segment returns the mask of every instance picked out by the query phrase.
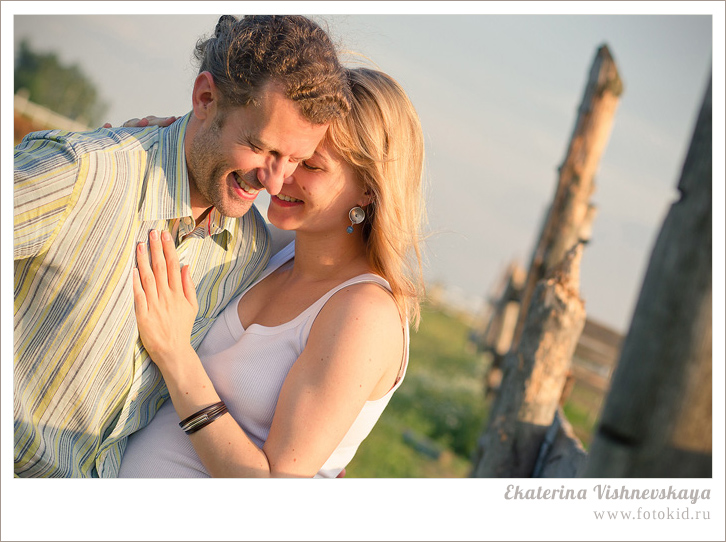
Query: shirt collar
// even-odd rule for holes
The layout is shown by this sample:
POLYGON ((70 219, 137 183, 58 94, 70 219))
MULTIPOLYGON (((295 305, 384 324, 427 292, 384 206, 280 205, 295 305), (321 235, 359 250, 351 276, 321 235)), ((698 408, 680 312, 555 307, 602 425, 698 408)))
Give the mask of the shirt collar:
MULTIPOLYGON (((225 232, 232 234, 236 219, 223 216, 215 207, 210 212, 198 227, 204 229, 207 235, 214 235, 225 232)), ((196 229, 191 215, 180 218, 178 236, 183 237, 189 234, 196 229)))

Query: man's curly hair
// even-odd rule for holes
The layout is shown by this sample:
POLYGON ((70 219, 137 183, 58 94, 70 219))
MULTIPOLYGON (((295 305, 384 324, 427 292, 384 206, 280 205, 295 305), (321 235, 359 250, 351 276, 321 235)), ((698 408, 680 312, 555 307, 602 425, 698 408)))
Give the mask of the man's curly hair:
POLYGON ((227 15, 220 17, 212 38, 198 40, 194 55, 200 63, 200 72, 209 71, 222 95, 221 107, 244 106, 256 103, 261 88, 270 80, 282 85, 286 96, 296 103, 302 116, 314 124, 324 124, 347 115, 350 109, 350 92, 344 70, 338 59, 335 47, 327 33, 315 22, 303 16, 245 16, 240 19, 227 15))

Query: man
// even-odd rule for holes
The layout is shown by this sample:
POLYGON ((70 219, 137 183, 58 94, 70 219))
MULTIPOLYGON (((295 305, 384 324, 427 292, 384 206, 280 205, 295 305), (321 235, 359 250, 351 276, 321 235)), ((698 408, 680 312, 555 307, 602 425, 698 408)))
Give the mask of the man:
POLYGON ((139 341, 134 315, 131 275, 138 243, 147 241, 150 230, 169 230, 176 242, 181 263, 190 266, 200 305, 191 340, 195 347, 227 303, 250 284, 269 259, 269 241, 264 222, 252 204, 260 189, 275 194, 300 161, 312 156, 330 121, 347 113, 349 102, 344 75, 328 36, 313 21, 297 16, 221 17, 212 37, 197 45, 196 56, 202 63, 192 91, 192 112, 167 128, 100 129, 92 133, 40 132, 27 136, 15 151, 15 215, 14 236, 15 290, 14 346, 15 476, 116 476, 128 435, 145 426, 168 395, 158 372, 139 341))

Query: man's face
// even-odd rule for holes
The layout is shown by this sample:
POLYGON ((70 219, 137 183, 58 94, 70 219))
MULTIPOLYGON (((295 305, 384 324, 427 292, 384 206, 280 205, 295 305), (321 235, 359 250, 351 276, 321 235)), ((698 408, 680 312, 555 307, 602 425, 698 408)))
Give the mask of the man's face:
POLYGON ((197 218, 200 210, 214 205, 224 216, 240 217, 247 212, 261 190, 266 189, 272 195, 279 193, 284 179, 292 174, 299 162, 311 157, 326 131, 327 125, 316 125, 309 122, 299 113, 295 104, 273 83, 269 83, 261 91, 258 106, 241 106, 218 110, 214 117, 203 120, 201 126, 194 134, 186 156, 190 180, 191 202, 197 218))

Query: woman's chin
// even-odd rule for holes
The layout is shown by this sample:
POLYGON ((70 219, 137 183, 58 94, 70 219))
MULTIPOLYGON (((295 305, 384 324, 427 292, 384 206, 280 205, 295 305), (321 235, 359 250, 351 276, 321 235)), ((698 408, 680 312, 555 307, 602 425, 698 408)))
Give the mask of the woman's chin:
POLYGON ((289 231, 296 231, 296 225, 284 220, 281 221, 277 220, 273 217, 268 216, 268 220, 271 225, 280 230, 289 231))

